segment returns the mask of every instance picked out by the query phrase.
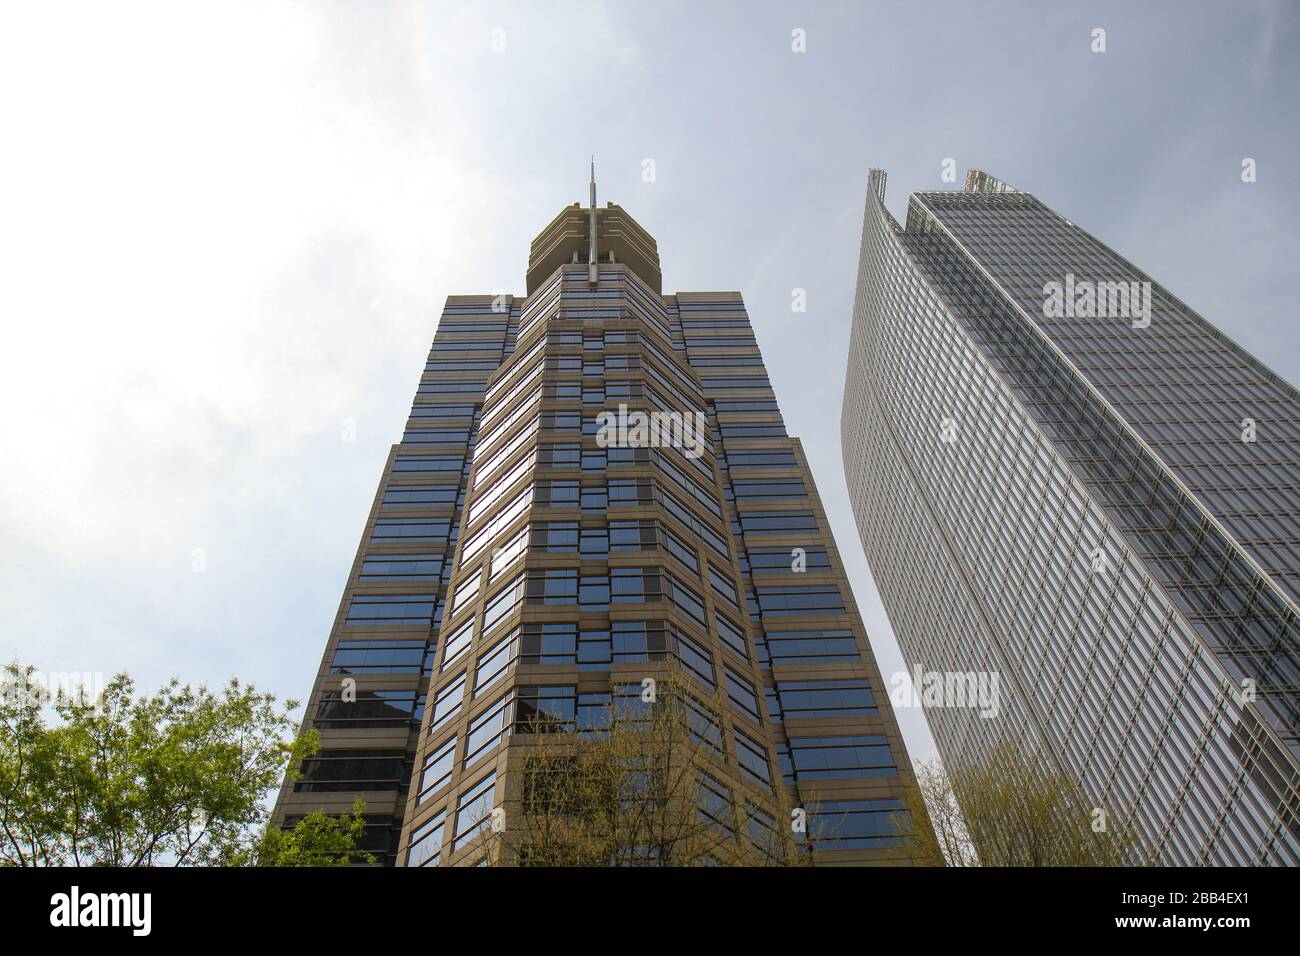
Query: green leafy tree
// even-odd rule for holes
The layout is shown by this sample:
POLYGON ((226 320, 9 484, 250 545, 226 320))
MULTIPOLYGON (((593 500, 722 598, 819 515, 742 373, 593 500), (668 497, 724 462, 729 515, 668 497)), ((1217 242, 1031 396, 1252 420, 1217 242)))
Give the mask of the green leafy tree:
POLYGON ((1001 742, 983 761, 955 763, 946 769, 936 761, 917 767, 917 785, 904 800, 911 818, 932 824, 899 829, 917 862, 937 866, 1001 866, 1005 867, 1134 865, 1141 862, 1139 845, 1126 821, 1114 811, 1089 806, 1074 778, 1023 752, 1015 743, 1001 742))
POLYGON ((283 829, 273 824, 267 825, 251 862, 262 867, 337 867, 357 863, 374 864, 374 855, 355 849, 365 835, 364 801, 356 800, 351 817, 331 816, 319 811, 311 813, 299 820, 293 828, 283 829))
POLYGON ((310 816, 286 835, 265 830, 264 798, 278 786, 287 766, 295 766, 319 747, 315 731, 298 736, 292 699, 279 708, 274 696, 233 679, 218 693, 172 681, 152 696, 135 696, 133 681, 123 673, 112 678, 98 699, 47 693, 32 666, 7 665, 0 691, 0 865, 23 866, 75 865, 128 866, 177 865, 316 865, 345 856, 343 843, 360 835, 356 819, 333 822, 310 816))
MULTIPOLYGON (((773 792, 739 785, 720 769, 720 758, 704 741, 707 733, 699 707, 699 690, 680 669, 669 664, 657 672, 653 703, 627 692, 586 728, 558 721, 541 711, 515 728, 514 744, 521 773, 513 777, 502 810, 503 827, 484 830, 485 857, 493 866, 641 866, 664 867, 721 866, 804 866, 814 862, 810 844, 792 834, 784 787, 773 792)), ((717 693, 702 698, 715 715, 724 704, 717 693)))

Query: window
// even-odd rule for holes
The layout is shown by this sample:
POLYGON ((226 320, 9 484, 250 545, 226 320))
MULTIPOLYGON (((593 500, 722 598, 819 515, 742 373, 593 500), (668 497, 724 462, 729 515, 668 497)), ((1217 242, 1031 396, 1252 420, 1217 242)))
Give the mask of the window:
POLYGON ((376 748, 354 749, 320 749, 314 756, 303 760, 300 769, 301 777, 294 783, 294 792, 398 791, 402 785, 407 768, 404 749, 376 748))
POLYGON ((466 404, 441 404, 425 405, 417 404, 412 407, 409 418, 472 418, 474 413, 474 406, 466 404))
POLYGON ((734 389, 763 389, 770 388, 770 381, 765 377, 756 377, 702 378, 701 383, 703 388, 707 391, 717 389, 729 390, 734 389))
POLYGON ((466 520, 467 524, 474 524, 484 515, 489 513, 512 490, 519 480, 531 472, 534 465, 535 453, 530 450, 519 462, 495 480, 478 495, 468 511, 466 520))
POLYGON ((739 601, 735 586, 726 576, 710 565, 708 569, 708 575, 711 588, 715 595, 734 609, 739 610, 739 601))
POLYGON ((745 823, 751 842, 757 850, 770 860, 779 860, 783 857, 785 850, 784 836, 775 818, 758 806, 746 800, 745 807, 745 823))
POLYGON ((635 663, 662 660, 667 652, 667 638, 664 622, 624 621, 613 621, 610 627, 609 638, 613 663, 635 663))
POLYGON ((610 632, 606 630, 584 630, 579 633, 577 644, 577 662, 580 670, 609 670, 612 660, 612 649, 610 632))
POLYGON ((677 655, 685 668, 711 690, 716 689, 716 678, 712 659, 709 652, 679 630, 674 629, 674 644, 677 655))
POLYGON ((455 339, 438 337, 438 340, 431 354, 442 354, 451 352, 472 351, 492 351, 501 352, 503 343, 498 339, 455 339))
POLYGON ((516 609, 523 598, 525 586, 525 575, 520 575, 514 581, 488 600, 484 610, 483 625, 483 631, 484 635, 488 634, 496 624, 516 609))
POLYGON ((631 447, 612 447, 605 449, 609 468, 614 468, 648 464, 650 456, 649 448, 631 447))
POLYGON ((375 521, 371 537, 371 541, 445 541, 450 533, 451 523, 448 519, 426 518, 380 518, 375 521))
POLYGON ((452 429, 424 426, 419 426, 405 430, 402 441, 403 444, 445 445, 457 445, 462 450, 468 441, 469 432, 463 429, 452 429))
POLYGON ((354 595, 344 622, 349 625, 366 626, 429 624, 432 620, 435 600, 435 596, 426 594, 408 595, 354 595))
POLYGON ((485 422, 504 411, 542 372, 542 363, 538 362, 521 375, 517 374, 518 370, 532 360, 542 343, 538 343, 505 374, 484 392, 484 405, 491 405, 490 410, 486 411, 484 417, 485 422), (498 401, 492 401, 507 385, 511 390, 498 401))
POLYGON ((481 568, 477 568, 455 588, 452 600, 450 613, 453 617, 467 606, 479 592, 482 578, 481 568))
POLYGON ((438 371, 445 372, 493 371, 499 367, 499 363, 493 360, 445 360, 441 361, 426 361, 425 371, 430 372, 438 371))
POLYGON ((729 452, 727 457, 730 468, 767 467, 797 466, 797 461, 793 452, 784 450, 747 450, 729 452))
POLYGON ((509 717, 513 700, 513 692, 508 692, 480 715, 469 722, 466 740, 465 768, 467 768, 494 750, 501 740, 509 731, 509 717))
POLYGON ((546 569, 529 572, 527 591, 529 603, 559 604, 578 604, 585 609, 602 609, 608 607, 610 598, 610 579, 604 575, 579 576, 577 569, 546 569))
POLYGON ((715 409, 719 414, 732 413, 747 413, 766 412, 779 413, 779 408, 776 400, 752 399, 750 400, 719 400, 715 402, 715 409))
POLYGON ((372 554, 365 557, 360 572, 360 577, 370 579, 437 579, 441 574, 444 562, 442 555, 430 554, 372 554))
POLYGON ((892 776, 897 774, 897 768, 885 737, 881 735, 843 736, 799 738, 790 738, 790 761, 796 780, 880 776, 892 776))
POLYGON ((541 445, 540 449, 539 460, 542 465, 554 468, 570 468, 579 466, 582 453, 580 444, 575 443, 554 443, 541 445))
MULTIPOLYGON (((529 416, 535 417, 537 413, 536 409, 542 395, 542 388, 539 384, 530 395, 504 418, 498 422, 494 421, 490 428, 485 424, 481 425, 475 456, 476 460, 511 432, 514 427, 529 416)), ((488 420, 493 421, 496 415, 489 415, 488 420)))
POLYGON ((577 663, 578 638, 577 625, 570 623, 525 624, 522 633, 520 660, 524 665, 556 665, 577 663))
POLYGON ((464 792, 461 796, 457 806, 455 827, 452 847, 453 851, 461 849, 482 831, 488 825, 490 814, 495 802, 495 773, 492 773, 464 792))
POLYGON ((508 504, 505 508, 465 541, 462 551, 461 562, 463 564, 471 560, 512 523, 525 513, 533 500, 533 489, 531 485, 524 488, 520 494, 508 504))
POLYGON ((911 829, 911 818, 902 801, 896 799, 825 800, 815 805, 809 812, 807 832, 815 849, 854 849, 900 845, 906 840, 902 834, 911 829))
POLYGON ((810 680, 777 682, 776 692, 782 712, 786 719, 803 719, 876 716, 878 712, 868 681, 861 679, 846 679, 842 680, 810 680))
POLYGON ((385 492, 383 501, 384 507, 421 507, 454 505, 457 499, 459 489, 457 485, 417 486, 407 485, 392 485, 385 492))
POLYGON ((576 552, 579 538, 578 523, 571 521, 563 522, 543 522, 533 526, 531 545, 535 550, 552 553, 563 553, 576 552))
POLYGON ((441 669, 445 669, 458 658, 471 646, 475 633, 475 619, 473 617, 447 637, 445 645, 441 669))
POLYGON ((337 729, 380 728, 409 728, 413 721, 417 726, 423 714, 424 698, 409 690, 357 690, 354 699, 345 699, 342 691, 323 691, 313 723, 315 727, 337 729))
POLYGON ((729 558, 729 553, 725 541, 692 512, 684 506, 670 493, 666 490, 661 488, 659 492, 662 504, 667 512, 697 535, 720 555, 725 558, 729 558))
POLYGON ((715 609, 714 618, 716 629, 724 645, 744 658, 748 658, 747 647, 744 635, 740 628, 715 609))
POLYGON ((764 365, 762 358, 758 355, 705 356, 693 355, 691 359, 691 365, 696 368, 759 367, 764 365))
POLYGON ((506 674, 514 665, 518 659, 520 629, 517 627, 478 657, 475 675, 475 692, 476 697, 486 688, 506 674))
POLYGON ((541 427, 552 432, 575 432, 581 430, 581 414, 577 412, 549 412, 541 415, 541 427))
POLYGON ((858 646, 851 629, 818 629, 812 630, 767 632, 766 642, 771 662, 778 665, 783 664, 849 662, 861 660, 858 646))
POLYGON ((435 699, 434 707, 431 719, 430 732, 434 731, 459 712, 464 696, 466 680, 466 674, 462 673, 439 692, 435 699))
POLYGON ((652 482, 648 479, 614 479, 609 481, 609 507, 633 507, 648 506, 653 503, 653 489, 652 482))
POLYGON ((457 740, 453 736, 451 739, 426 756, 422 769, 417 802, 421 803, 425 801, 450 781, 454 762, 457 740))
POLYGON ((530 571, 527 592, 530 603, 565 604, 577 602, 578 582, 578 571, 574 569, 547 569, 530 571))
POLYGON ((537 482, 535 486, 536 498, 538 506, 569 508, 578 506, 580 501, 580 486, 577 480, 550 480, 537 482))
POLYGON ((579 552, 583 555, 588 557, 608 555, 609 549, 609 538, 608 531, 603 528, 587 528, 581 529, 579 539, 579 552))
MULTIPOLYGON (((704 487, 683 472, 662 453, 654 458, 659 470, 685 492, 699 505, 719 519, 722 514, 713 489, 704 487)), ((700 459, 689 459, 691 463, 702 468, 706 466, 700 459)), ((711 481, 712 477, 711 471, 708 476, 711 481)))
POLYGON ((662 600, 662 582, 657 568, 617 567, 610 569, 611 599, 613 603, 640 603, 657 602, 662 600))
POLYGON ((801 559, 793 548, 748 548, 750 564, 754 574, 778 574, 801 573, 795 571, 795 567, 801 565, 807 573, 828 572, 832 570, 826 550, 820 547, 802 548, 803 554, 801 559))
POLYGON ((491 559, 489 580, 493 581, 512 566, 527 553, 530 534, 530 527, 526 524, 519 532, 499 548, 494 550, 491 559))
POLYGON ((738 499, 807 498, 807 491, 803 482, 797 479, 783 480, 773 479, 769 480, 737 480, 733 482, 734 496, 738 499))
POLYGON ((421 382, 417 388, 417 395, 431 394, 477 395, 483 392, 483 383, 476 381, 448 381, 446 382, 421 382))
POLYGON ((437 813, 428 821, 413 830, 406 863, 406 867, 420 867, 438 864, 442 845, 446 819, 446 810, 437 813))
POLYGON ((833 615, 846 613, 838 587, 831 585, 821 586, 758 587, 756 591, 759 605, 764 617, 798 615, 833 615))
POLYGON ((610 521, 608 528, 610 550, 615 551, 656 550, 655 523, 649 519, 639 521, 610 521))
POLYGON ((770 769, 765 748, 758 743, 736 729, 733 734, 736 747, 737 759, 741 769, 747 776, 765 788, 770 788, 771 782, 770 769))
POLYGON ((756 723, 760 722, 761 718, 754 686, 752 683, 733 671, 730 667, 724 667, 724 681, 729 701, 735 709, 756 723))
POLYGON ((669 554, 693 574, 699 574, 699 562, 695 551, 673 532, 664 527, 660 529, 665 547, 669 554))
POLYGON ((675 607, 680 611, 704 627, 706 623, 703 600, 697 592, 683 584, 670 573, 664 573, 670 597, 675 607))
MULTIPOLYGON (((696 743, 708 749, 717 756, 722 756, 722 731, 716 716, 689 696, 684 696, 682 700, 686 714, 687 727, 692 740, 696 743)), ((639 690, 639 685, 632 686, 639 690)))
POLYGON ((420 473, 461 472, 465 462, 464 456, 400 456, 394 460, 393 473, 420 473))
POLYGON ((794 532, 818 532, 817 519, 812 511, 766 511, 741 513, 740 521, 745 534, 782 534, 794 532))
POLYGON ((580 710, 586 710, 583 727, 592 724, 591 708, 595 706, 594 698, 604 699, 604 695, 583 695, 580 699, 572 685, 549 685, 545 686, 523 686, 516 689, 515 727, 517 731, 526 733, 559 731, 573 728, 580 710), (580 706, 585 698, 585 708, 580 706))
POLYGON ((374 672, 397 673, 422 673, 429 644, 425 639, 411 640, 379 641, 338 641, 331 667, 331 674, 352 674, 374 672))
POLYGON ((531 441, 537 430, 537 420, 535 419, 523 427, 514 437, 510 439, 488 459, 477 466, 474 477, 473 486, 476 490, 483 485, 517 452, 531 441))
POLYGON ((786 431, 783 425, 778 423, 770 424, 734 424, 723 422, 718 426, 724 440, 735 440, 765 438, 786 438, 786 431))
POLYGON ((732 807, 730 790, 711 776, 700 771, 696 771, 697 795, 697 804, 701 820, 727 835, 734 837, 735 831, 732 815, 732 807))

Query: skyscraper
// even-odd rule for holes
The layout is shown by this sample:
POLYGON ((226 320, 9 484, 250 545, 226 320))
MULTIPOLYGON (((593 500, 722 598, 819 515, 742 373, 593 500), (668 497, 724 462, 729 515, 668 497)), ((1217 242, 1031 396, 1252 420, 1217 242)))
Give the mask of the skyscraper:
POLYGON ((1153 857, 1170 864, 1300 863, 1297 714, 1300 685, 1300 394, 1131 263, 1027 194, 972 169, 962 191, 912 194, 903 228, 884 206, 885 173, 869 175, 842 421, 844 463, 859 532, 877 585, 909 666, 926 671, 998 674, 1000 715, 990 719, 948 700, 926 713, 945 761, 979 762, 999 740, 1012 740, 1077 778, 1094 806, 1129 816, 1153 857))
POLYGON ((714 757, 710 785, 753 808, 748 821, 733 821, 739 840, 756 825, 786 827, 774 807, 803 808, 818 862, 906 862, 894 825, 912 771, 800 444, 787 434, 741 297, 735 293, 662 293, 657 242, 616 204, 597 208, 593 173, 588 207, 567 207, 532 241, 524 296, 452 296, 446 303, 401 443, 392 447, 309 702, 303 727, 318 729, 323 747, 282 790, 276 817, 284 825, 315 809, 344 813, 361 797, 371 826, 366 848, 401 866, 462 865, 482 861, 482 833, 519 774, 521 729, 534 714, 580 729, 625 695, 657 661, 675 660, 695 692, 692 725, 714 757))

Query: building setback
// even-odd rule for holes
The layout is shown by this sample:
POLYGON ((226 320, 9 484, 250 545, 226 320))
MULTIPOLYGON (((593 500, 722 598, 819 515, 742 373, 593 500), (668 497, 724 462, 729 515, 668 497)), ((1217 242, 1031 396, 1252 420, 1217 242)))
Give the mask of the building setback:
POLYGON ((884 206, 885 173, 869 175, 842 421, 843 459, 858 528, 877 585, 909 666, 927 671, 986 672, 1000 676, 1000 716, 987 720, 969 707, 937 706, 926 713, 944 761, 979 762, 1000 740, 1012 740, 1080 779, 1087 799, 1132 819, 1153 858, 1173 865, 1300 863, 1297 708, 1300 693, 1300 394, 1131 263, 1027 194, 973 169, 963 191, 914 193, 902 228, 884 206))
POLYGON ((538 711, 581 727, 666 656, 677 661, 702 698, 724 702, 715 709, 696 701, 698 730, 716 752, 716 783, 763 805, 805 807, 818 863, 907 863, 892 822, 914 777, 801 446, 787 434, 742 300, 737 293, 662 293, 657 243, 617 204, 597 208, 593 180, 589 207, 568 206, 533 240, 524 296, 452 296, 447 301, 401 443, 392 448, 307 708, 303 728, 319 730, 323 748, 281 789, 276 820, 287 825, 310 811, 346 812, 358 797, 366 802, 367 847, 391 866, 472 865, 483 860, 481 832, 519 782, 523 720, 538 711), (600 415, 621 408, 679 416, 702 414, 702 443, 602 439, 600 415))

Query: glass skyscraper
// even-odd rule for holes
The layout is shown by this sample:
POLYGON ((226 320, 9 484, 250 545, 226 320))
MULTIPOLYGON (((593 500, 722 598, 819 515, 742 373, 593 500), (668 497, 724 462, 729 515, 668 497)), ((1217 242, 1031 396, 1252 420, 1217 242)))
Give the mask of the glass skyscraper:
POLYGON ((565 208, 532 242, 524 296, 452 296, 443 311, 402 439, 389 455, 303 721, 321 734, 322 748, 281 791, 276 819, 283 826, 314 810, 344 813, 361 797, 370 827, 365 847, 389 864, 412 866, 478 864, 490 810, 506 804, 521 763, 520 728, 534 714, 580 729, 663 659, 676 660, 698 697, 693 725, 714 755, 711 786, 745 796, 751 819, 733 822, 739 840, 757 824, 786 828, 775 807, 804 807, 818 863, 906 863, 894 825, 912 771, 800 444, 787 434, 740 294, 662 293, 657 242, 616 204, 597 208, 593 181, 589 206, 565 208), (602 415, 622 410, 701 417, 697 443, 602 439, 602 415))
POLYGON ((959 705, 927 708, 929 723, 945 761, 979 762, 999 740, 1012 740, 1080 780, 1086 799, 1131 819, 1152 859, 1172 864, 1300 863, 1297 708, 1300 697, 1300 394, 1130 262, 1028 194, 972 169, 963 190, 912 194, 903 228, 884 207, 885 172, 869 175, 842 421, 844 463, 859 532, 877 585, 909 666, 927 671, 996 673, 1001 679, 999 717, 988 719, 959 705))

